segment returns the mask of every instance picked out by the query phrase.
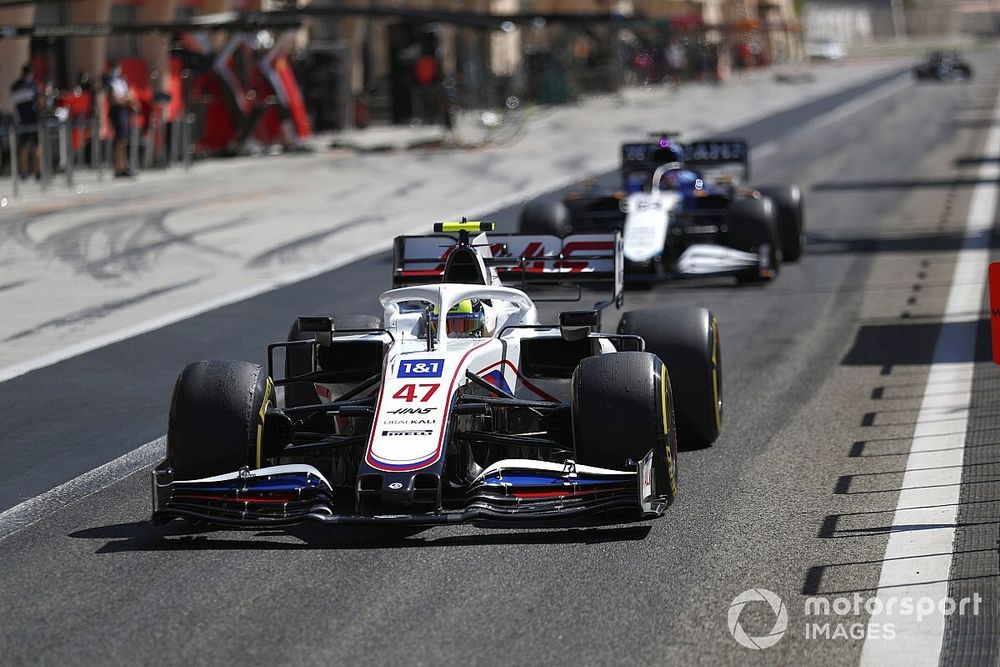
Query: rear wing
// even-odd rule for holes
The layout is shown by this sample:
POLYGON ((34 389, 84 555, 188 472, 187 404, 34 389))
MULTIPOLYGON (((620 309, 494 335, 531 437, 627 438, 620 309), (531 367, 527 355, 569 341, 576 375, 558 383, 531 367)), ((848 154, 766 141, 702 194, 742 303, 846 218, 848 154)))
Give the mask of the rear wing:
POLYGON ((622 144, 622 173, 623 183, 640 182, 647 186, 656 168, 664 164, 676 161, 677 155, 676 151, 680 151, 684 165, 694 168, 706 168, 739 165, 742 170, 741 179, 745 181, 750 179, 749 156, 749 146, 747 140, 740 138, 722 138, 704 140, 683 144, 664 139, 658 141, 622 144))
MULTIPOLYGON (((624 260, 621 233, 616 231, 602 234, 576 234, 561 238, 556 236, 502 233, 481 234, 465 243, 460 235, 441 234, 395 237, 393 258, 393 287, 442 282, 450 265, 459 265, 457 254, 476 254, 482 261, 477 276, 483 284, 500 284, 513 287, 527 287, 531 285, 558 285, 581 286, 587 283, 613 283, 613 298, 597 306, 615 305, 620 308, 624 302, 624 260)), ((464 272, 472 264, 468 261, 462 261, 464 272)))
POLYGON ((685 164, 694 167, 718 167, 736 164, 742 166, 742 180, 749 180, 750 176, 749 155, 749 143, 743 138, 720 138, 693 142, 685 145, 684 156, 685 164))

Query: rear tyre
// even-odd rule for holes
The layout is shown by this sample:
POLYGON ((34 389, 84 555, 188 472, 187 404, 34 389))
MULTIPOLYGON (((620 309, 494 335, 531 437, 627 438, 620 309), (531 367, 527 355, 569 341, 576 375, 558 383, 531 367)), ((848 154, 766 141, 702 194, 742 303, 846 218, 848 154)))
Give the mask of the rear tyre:
POLYGON ((769 282, 780 272, 781 256, 780 236, 777 227, 775 206, 768 197, 736 197, 732 202, 727 212, 726 225, 726 232, 723 240, 724 244, 735 249, 756 254, 759 258, 757 266, 737 274, 737 280, 741 283, 769 282))
MULTIPOLYGON (((308 346, 285 347, 286 378, 309 373, 312 369, 312 357, 315 349, 308 346)), ((309 382, 289 383, 284 386, 284 407, 292 407, 316 404, 320 402, 313 383, 309 382)), ((381 318, 369 315, 343 315, 333 317, 334 329, 369 329, 382 327, 381 318)), ((289 329, 288 342, 314 339, 314 334, 300 332, 297 318, 289 329)))
POLYGON ((259 468, 264 464, 261 438, 266 409, 273 401, 273 386, 264 369, 256 364, 234 361, 201 361, 189 364, 180 374, 173 391, 167 431, 167 457, 175 479, 185 480, 202 478, 236 471, 244 467, 259 468))
POLYGON ((761 193, 772 200, 775 209, 777 226, 781 249, 781 256, 782 262, 790 263, 798 261, 803 253, 804 243, 804 210, 803 199, 800 188, 796 185, 762 187, 758 189, 761 193))
POLYGON ((671 307, 627 311, 619 324, 618 333, 641 336, 646 343, 646 351, 655 355, 666 365, 674 392, 674 411, 677 419, 679 444, 684 449, 696 449, 709 446, 718 438, 721 428, 723 407, 721 350, 718 324, 713 314, 706 309, 694 307, 671 307))
POLYGON ((564 237, 572 233, 572 227, 571 214, 568 208, 561 200, 541 199, 530 202, 522 211, 519 220, 519 234, 548 235, 564 237))
POLYGON ((656 490, 671 502, 676 493, 677 439, 674 424, 674 413, 669 380, 662 362, 652 354, 641 352, 619 352, 584 358, 574 371, 572 383, 572 407, 576 463, 624 471, 628 460, 640 461, 652 450, 654 454, 654 469, 657 473, 656 490))

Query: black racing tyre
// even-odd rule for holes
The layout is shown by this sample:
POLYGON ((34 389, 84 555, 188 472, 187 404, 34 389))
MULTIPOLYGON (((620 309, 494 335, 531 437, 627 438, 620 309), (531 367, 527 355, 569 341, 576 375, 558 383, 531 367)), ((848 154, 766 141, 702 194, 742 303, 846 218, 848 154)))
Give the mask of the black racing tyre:
MULTIPOLYGON (((285 368, 286 378, 311 372, 312 367, 311 355, 314 350, 308 346, 285 347, 285 368)), ((284 385, 284 407, 312 405, 320 402, 313 383, 301 382, 284 385)), ((382 327, 382 320, 374 315, 349 315, 333 316, 334 329, 369 329, 382 327)), ((287 341, 309 340, 315 337, 312 333, 304 333, 299 330, 298 318, 289 329, 287 341)))
POLYGON ((743 251, 765 256, 769 265, 767 272, 761 265, 737 274, 737 280, 741 283, 769 282, 780 272, 781 258, 780 238, 777 226, 777 217, 774 203, 767 197, 740 196, 733 199, 726 213, 726 230, 723 240, 724 245, 743 251))
POLYGON ((781 246, 781 258, 783 263, 797 262, 803 253, 805 228, 804 205, 801 190, 797 185, 791 185, 759 187, 759 192, 771 199, 774 205, 779 238, 781 246))
POLYGON ((718 438, 721 428, 723 412, 723 393, 721 351, 719 329, 715 316, 707 309, 695 307, 670 307, 626 311, 619 325, 618 333, 641 336, 646 344, 646 351, 659 357, 667 367, 674 393, 674 411, 677 419, 679 444, 682 449, 696 449, 709 446, 718 438))
POLYGON ((236 471, 244 467, 257 468, 263 466, 261 437, 266 408, 273 402, 273 386, 265 370, 257 364, 235 361, 200 361, 189 364, 181 373, 174 387, 169 416, 167 436, 167 457, 175 479, 182 480, 197 479, 236 471))
POLYGON ((560 200, 546 199, 541 199, 530 202, 520 213, 518 232, 523 234, 548 235, 563 237, 573 233, 570 209, 560 200))
POLYGON ((640 461, 652 450, 654 454, 654 468, 657 472, 657 493, 665 489, 664 495, 671 501, 676 492, 677 443, 670 383, 662 363, 655 355, 644 352, 618 352, 584 358, 574 371, 572 382, 572 406, 576 463, 624 471, 628 460, 640 461))

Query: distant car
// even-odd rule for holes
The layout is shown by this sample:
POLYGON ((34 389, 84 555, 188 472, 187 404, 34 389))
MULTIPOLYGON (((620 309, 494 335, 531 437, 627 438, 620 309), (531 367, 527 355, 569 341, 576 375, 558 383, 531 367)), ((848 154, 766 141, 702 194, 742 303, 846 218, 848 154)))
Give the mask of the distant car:
POLYGON ((972 79, 973 71, 971 65, 957 51, 934 51, 928 55, 926 60, 914 67, 914 73, 917 80, 956 81, 963 81, 972 79))
POLYGON ((806 45, 806 52, 810 59, 818 61, 836 61, 842 59, 846 54, 846 50, 842 44, 835 40, 827 38, 817 38, 819 39, 809 40, 806 45))
POLYGON ((519 218, 521 233, 565 236, 571 233, 603 233, 618 230, 623 231, 626 278, 633 284, 648 286, 661 280, 728 275, 742 283, 770 281, 777 276, 781 263, 797 261, 803 252, 804 205, 801 190, 792 184, 753 188, 745 183, 749 177, 749 144, 742 138, 711 139, 681 144, 672 133, 657 133, 657 141, 622 144, 622 183, 619 190, 588 183, 557 201, 544 197, 528 204, 519 218))

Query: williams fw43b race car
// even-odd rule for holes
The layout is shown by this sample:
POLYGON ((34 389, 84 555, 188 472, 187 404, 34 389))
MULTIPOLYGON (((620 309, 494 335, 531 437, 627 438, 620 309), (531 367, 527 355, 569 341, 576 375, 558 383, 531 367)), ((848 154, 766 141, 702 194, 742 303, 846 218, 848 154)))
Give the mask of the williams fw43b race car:
POLYGON ((557 200, 542 198, 530 203, 521 213, 520 226, 521 233, 561 235, 622 230, 627 279, 647 284, 655 280, 733 274, 739 282, 768 282, 778 274, 782 262, 796 262, 803 252, 804 224, 803 196, 797 185, 754 187, 745 185, 749 178, 749 149, 744 139, 718 139, 679 144, 669 132, 652 142, 622 145, 622 186, 618 191, 590 184, 557 200))
POLYGON ((914 74, 917 80, 956 81, 966 81, 971 80, 973 72, 970 63, 961 57, 957 51, 934 51, 928 55, 924 61, 914 67, 914 74))
POLYGON ((393 288, 380 296, 383 317, 333 315, 297 318, 286 341, 269 345, 267 367, 245 362, 203 361, 187 365, 174 386, 167 436, 167 457, 153 472, 153 518, 157 523, 177 518, 234 526, 282 525, 296 522, 442 524, 476 520, 548 520, 614 510, 635 518, 657 518, 671 504, 677 491, 678 446, 705 447, 718 438, 723 413, 719 328, 709 310, 687 307, 627 311, 616 334, 599 333, 601 309, 623 306, 621 241, 618 232, 566 236, 485 235, 490 223, 438 223, 435 235, 396 238, 393 288), (582 283, 614 285, 612 297, 589 310, 562 312, 557 323, 539 323, 536 305, 525 290, 546 289, 550 296, 582 295, 582 283))

